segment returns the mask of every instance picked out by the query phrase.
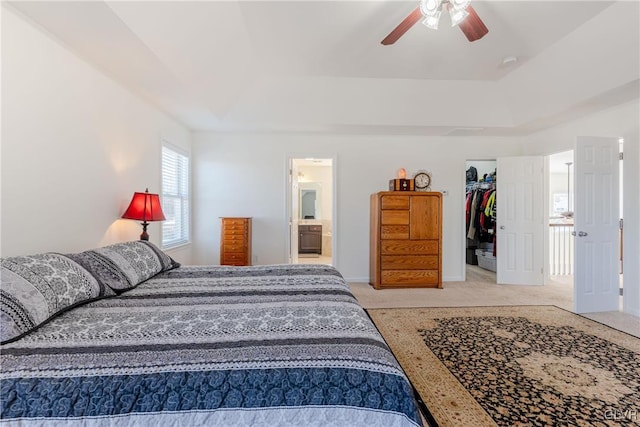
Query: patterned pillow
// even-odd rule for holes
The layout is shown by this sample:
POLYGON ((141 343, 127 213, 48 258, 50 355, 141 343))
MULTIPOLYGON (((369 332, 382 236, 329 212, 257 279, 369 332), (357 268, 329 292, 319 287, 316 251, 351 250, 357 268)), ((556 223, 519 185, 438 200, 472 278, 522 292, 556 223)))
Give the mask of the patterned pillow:
POLYGON ((68 255, 92 273, 99 282, 109 287, 118 293, 130 289, 161 272, 181 266, 149 241, 136 241, 120 243, 76 254, 68 255))
POLYGON ((17 339, 54 316, 76 305, 105 296, 115 295, 113 291, 99 282, 91 273, 68 257, 60 254, 52 253, 4 258, 1 262, 0 313, 0 343, 17 339))

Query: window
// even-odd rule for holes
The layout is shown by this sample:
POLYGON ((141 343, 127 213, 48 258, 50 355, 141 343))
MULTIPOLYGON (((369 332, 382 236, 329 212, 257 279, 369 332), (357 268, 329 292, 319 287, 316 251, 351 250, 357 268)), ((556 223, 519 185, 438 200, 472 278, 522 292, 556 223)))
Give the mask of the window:
POLYGON ((189 169, 189 158, 187 153, 163 143, 162 150, 162 206, 166 219, 162 224, 162 245, 164 249, 188 243, 190 238, 190 200, 189 169))

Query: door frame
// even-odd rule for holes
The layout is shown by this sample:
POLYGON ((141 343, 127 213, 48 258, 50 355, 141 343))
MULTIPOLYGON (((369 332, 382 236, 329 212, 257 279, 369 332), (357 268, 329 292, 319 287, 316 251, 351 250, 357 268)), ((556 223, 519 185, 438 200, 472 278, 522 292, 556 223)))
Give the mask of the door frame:
POLYGON ((338 247, 337 242, 339 221, 338 220, 338 190, 338 176, 337 171, 338 159, 336 153, 300 152, 290 152, 285 154, 284 182, 285 194, 285 201, 284 224, 286 230, 285 237, 285 251, 284 258, 287 264, 291 264, 293 260, 292 247, 291 243, 293 238, 294 226, 292 215, 293 195, 292 168, 294 159, 305 159, 309 158, 320 159, 330 159, 332 162, 331 166, 332 170, 332 237, 331 241, 332 249, 332 265, 338 269, 338 247))

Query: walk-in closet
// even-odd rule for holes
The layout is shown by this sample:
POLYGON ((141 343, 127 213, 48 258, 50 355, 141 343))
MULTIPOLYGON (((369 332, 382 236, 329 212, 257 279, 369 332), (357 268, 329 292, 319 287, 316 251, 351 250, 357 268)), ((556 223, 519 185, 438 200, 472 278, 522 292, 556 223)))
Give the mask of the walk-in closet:
POLYGON ((496 253, 498 249, 496 243, 497 200, 496 196, 497 164, 496 160, 476 160, 466 162, 465 211, 466 256, 467 272, 467 280, 475 280, 474 277, 481 277, 495 283, 495 274, 482 274, 486 272, 496 273, 496 253))

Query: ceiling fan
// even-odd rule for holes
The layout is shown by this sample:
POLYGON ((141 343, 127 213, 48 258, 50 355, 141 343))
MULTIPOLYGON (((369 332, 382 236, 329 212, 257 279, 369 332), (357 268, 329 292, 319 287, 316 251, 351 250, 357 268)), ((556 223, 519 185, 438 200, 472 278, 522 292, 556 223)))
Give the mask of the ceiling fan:
POLYGON ((440 17, 443 10, 447 10, 451 18, 452 26, 458 26, 462 31, 470 42, 480 39, 488 33, 488 29, 470 4, 470 0, 420 0, 419 6, 410 14, 393 30, 382 41, 382 45, 389 45, 394 43, 414 25, 420 20, 423 19, 422 23, 426 26, 433 29, 437 29, 440 17))

